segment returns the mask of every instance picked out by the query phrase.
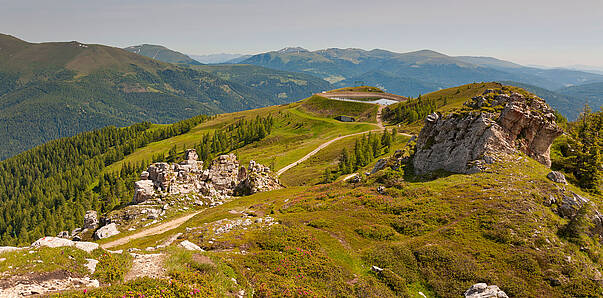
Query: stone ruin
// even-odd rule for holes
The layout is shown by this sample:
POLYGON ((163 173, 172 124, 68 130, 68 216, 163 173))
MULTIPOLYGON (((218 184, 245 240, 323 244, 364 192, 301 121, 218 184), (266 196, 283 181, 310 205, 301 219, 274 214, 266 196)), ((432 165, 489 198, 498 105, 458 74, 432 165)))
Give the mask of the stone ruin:
POLYGON ((135 192, 132 203, 140 203, 156 196, 194 194, 215 201, 224 199, 234 195, 245 195, 282 188, 281 184, 268 167, 263 166, 251 160, 248 168, 242 167, 234 154, 220 155, 205 169, 203 169, 203 161, 199 161, 195 149, 187 149, 185 155, 185 161, 178 163, 170 164, 163 162, 155 163, 149 166, 147 170, 141 173, 141 180, 135 182, 135 192))

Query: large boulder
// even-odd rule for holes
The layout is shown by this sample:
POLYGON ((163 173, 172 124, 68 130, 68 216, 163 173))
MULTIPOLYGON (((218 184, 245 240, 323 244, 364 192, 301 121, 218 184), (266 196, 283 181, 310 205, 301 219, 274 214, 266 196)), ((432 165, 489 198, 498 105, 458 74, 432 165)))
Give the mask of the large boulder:
POLYGON ((561 217, 568 218, 573 218, 586 203, 590 203, 588 199, 577 194, 573 192, 568 192, 562 194, 561 202, 558 203, 559 207, 558 212, 561 217))
POLYGON ((416 174, 424 174, 440 169, 458 173, 475 173, 483 170, 487 164, 493 163, 518 150, 524 153, 545 165, 550 166, 550 145, 556 137, 562 134, 563 130, 556 125, 554 111, 541 98, 525 96, 517 93, 505 94, 499 90, 499 92, 488 92, 465 103, 465 107, 461 110, 446 116, 442 116, 434 113, 428 116, 422 129, 417 139, 416 150, 413 163, 416 174))
POLYGON ((203 249, 197 245, 187 240, 185 240, 181 242, 180 241, 179 246, 187 250, 196 251, 203 251, 203 249))
POLYGON ((91 242, 84 242, 74 241, 62 238, 54 237, 43 237, 31 244, 31 248, 48 247, 52 248, 65 247, 74 247, 85 251, 90 253, 91 252, 99 247, 99 244, 91 242))
POLYGON ((111 223, 109 224, 104 226, 98 229, 94 234, 95 239, 102 239, 110 237, 116 235, 120 233, 115 223, 111 223))
POLYGON ((470 287, 463 295, 467 298, 508 298, 507 294, 503 291, 496 285, 491 285, 489 286, 485 283, 477 283, 470 287))

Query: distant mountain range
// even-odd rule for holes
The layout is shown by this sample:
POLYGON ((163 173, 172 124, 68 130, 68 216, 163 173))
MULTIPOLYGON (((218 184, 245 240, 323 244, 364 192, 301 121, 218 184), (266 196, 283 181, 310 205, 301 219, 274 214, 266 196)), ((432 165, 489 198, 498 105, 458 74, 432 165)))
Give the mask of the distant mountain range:
POLYGON ((526 66, 490 57, 450 56, 429 50, 424 50, 406 53, 396 53, 379 49, 368 51, 360 49, 341 49, 335 48, 313 51, 298 47, 293 47, 255 55, 240 62, 275 69, 309 74, 325 79, 337 87, 345 87, 357 85, 375 85, 394 93, 410 96, 416 96, 441 89, 473 82, 497 81, 510 82, 528 89, 540 96, 549 97, 553 106, 571 119, 575 119, 586 103, 593 105, 601 105, 598 94, 603 94, 603 88, 599 89, 600 85, 595 83, 603 82, 603 75, 595 73, 569 69, 557 68, 546 69, 526 66), (578 85, 587 86, 582 88, 578 85))
POLYGON ((163 46, 157 45, 144 44, 142 45, 132 46, 125 48, 125 50, 134 53, 165 62, 169 63, 180 64, 200 65, 201 63, 184 54, 167 48, 163 46))
POLYGON ((202 63, 207 64, 218 64, 222 63, 231 64, 235 64, 240 62, 251 57, 251 55, 235 54, 230 54, 222 53, 220 54, 198 55, 189 55, 194 59, 202 63))
POLYGON ((190 68, 201 65, 191 65, 187 59, 164 47, 144 45, 126 50, 101 45, 85 44, 78 42, 29 43, 14 37, 0 34, 0 140, 0 160, 51 140, 110 125, 123 126, 138 122, 169 123, 201 114, 210 114, 237 111, 289 102, 329 88, 330 84, 323 80, 307 75, 271 70, 249 65, 236 70, 242 74, 245 67, 254 71, 245 71, 245 75, 228 75, 228 69, 215 76, 207 70, 190 68), (161 59, 183 63, 178 65, 161 62, 161 59), (241 84, 246 81, 255 82, 256 86, 241 84), (144 56, 153 54, 156 60, 144 56))

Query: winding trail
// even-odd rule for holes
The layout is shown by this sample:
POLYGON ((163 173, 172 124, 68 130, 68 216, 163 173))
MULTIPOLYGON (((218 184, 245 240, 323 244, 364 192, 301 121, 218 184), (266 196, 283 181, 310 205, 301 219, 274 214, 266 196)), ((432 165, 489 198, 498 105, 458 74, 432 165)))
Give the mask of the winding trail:
POLYGON ((382 111, 384 107, 383 105, 379 105, 376 117, 377 123, 379 129, 350 134, 342 136, 337 137, 326 142, 320 145, 315 149, 300 159, 286 166, 281 169, 276 173, 277 177, 279 176, 288 170, 303 162, 307 160, 314 155, 334 142, 335 142, 348 137, 365 134, 371 132, 377 132, 381 131, 385 129, 382 119, 382 111))
POLYGON ((133 240, 152 235, 165 232, 176 228, 201 212, 202 211, 198 211, 169 221, 168 221, 153 227, 131 235, 126 236, 116 240, 102 244, 101 245, 102 248, 106 249, 118 246, 123 245, 133 240))

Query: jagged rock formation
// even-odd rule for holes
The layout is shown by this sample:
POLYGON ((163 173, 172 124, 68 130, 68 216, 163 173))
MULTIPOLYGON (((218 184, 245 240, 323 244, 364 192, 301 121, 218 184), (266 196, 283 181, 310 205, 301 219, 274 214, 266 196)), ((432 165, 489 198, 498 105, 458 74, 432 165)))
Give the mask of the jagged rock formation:
POLYGON ((215 159, 207 169, 203 170, 203 162, 198 160, 198 155, 194 149, 187 149, 184 161, 178 164, 156 163, 152 164, 147 170, 141 174, 141 180, 135 183, 135 193, 133 203, 140 203, 156 196, 194 194, 210 200, 209 206, 217 204, 222 200, 235 194, 244 195, 281 188, 283 188, 277 178, 273 176, 269 168, 251 161, 248 168, 240 167, 239 162, 234 154, 221 155, 215 159))
POLYGON ((507 294, 503 291, 496 285, 491 285, 489 286, 485 283, 477 283, 470 287, 463 295, 467 298, 508 298, 507 294))
POLYGON ((459 112, 444 116, 435 113, 428 116, 417 140, 416 151, 413 162, 416 174, 424 174, 441 169, 458 173, 475 173, 483 170, 486 164, 492 163, 518 150, 526 154, 541 163, 550 166, 551 161, 549 156, 550 146, 554 139, 562 133, 562 129, 556 125, 554 112, 541 98, 525 96, 514 92, 506 94, 504 90, 487 90, 483 95, 475 97, 471 100, 465 103, 465 107, 459 112))

